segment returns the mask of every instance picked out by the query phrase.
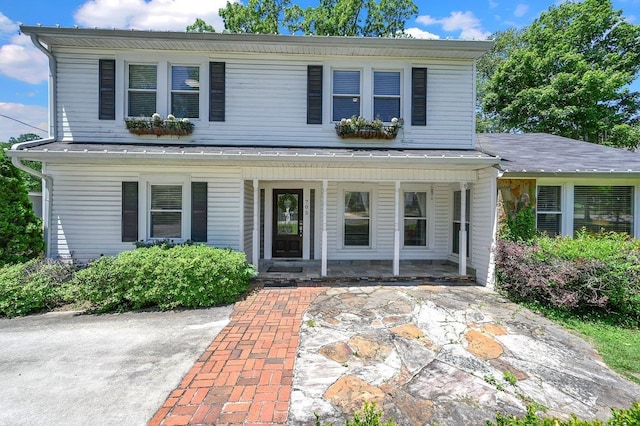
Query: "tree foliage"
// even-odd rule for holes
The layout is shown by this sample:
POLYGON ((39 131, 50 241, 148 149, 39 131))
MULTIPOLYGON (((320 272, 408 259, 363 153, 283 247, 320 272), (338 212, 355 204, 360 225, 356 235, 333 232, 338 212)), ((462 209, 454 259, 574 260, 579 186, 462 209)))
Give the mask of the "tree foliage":
POLYGON ((394 37, 403 34, 406 21, 417 15, 418 9, 413 0, 321 0, 316 7, 311 6, 304 9, 297 5, 292 5, 291 0, 249 0, 246 5, 228 2, 225 8, 220 9, 219 13, 223 20, 227 31, 237 33, 251 33, 278 34, 283 28, 293 33, 301 33, 311 35, 385 37, 394 37))
POLYGON ((44 251, 44 244, 40 220, 36 218, 23 181, 21 172, 12 165, 10 158, 6 156, 4 150, 0 150, 0 266, 21 262, 38 257, 44 251))
POLYGON ((552 6, 530 25, 521 31, 509 31, 497 34, 496 48, 479 65, 482 109, 480 130, 544 132, 597 143, 629 147, 638 145, 638 126, 640 118, 640 93, 630 91, 628 85, 635 80, 640 70, 640 26, 627 22, 620 11, 614 11, 610 0, 586 0, 582 2, 571 1, 552 6))
MULTIPOLYGON (((28 192, 41 192, 42 188, 42 183, 40 179, 34 176, 21 171, 18 171, 21 175, 28 192)), ((17 143, 32 141, 41 139, 41 137, 32 133, 28 133, 26 134, 22 134, 17 138, 11 137, 8 142, 0 142, 0 150, 7 149, 17 143)), ((42 168, 42 163, 35 161, 24 161, 25 164, 34 169, 40 171, 42 168)))
POLYGON ((205 21, 200 18, 196 18, 196 19, 193 24, 187 26, 186 29, 187 32, 212 33, 216 33, 215 28, 211 25, 207 24, 205 21))

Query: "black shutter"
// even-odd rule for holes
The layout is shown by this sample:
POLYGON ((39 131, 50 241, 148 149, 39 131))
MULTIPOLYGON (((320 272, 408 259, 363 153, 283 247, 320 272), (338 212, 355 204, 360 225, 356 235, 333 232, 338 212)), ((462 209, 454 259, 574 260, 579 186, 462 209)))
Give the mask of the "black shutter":
POLYGON ((210 62, 209 66, 210 76, 209 110, 209 121, 218 121, 222 122, 225 121, 225 62, 210 62))
POLYGON ((138 238, 138 182, 122 182, 122 216, 121 220, 122 234, 122 242, 135 242, 138 238))
POLYGON ((322 124, 322 92, 323 66, 319 65, 309 65, 307 75, 307 124, 322 124))
POLYGON ((191 182, 191 240, 197 242, 207 242, 207 182, 191 182))
POLYGON ((411 113, 411 124, 414 126, 426 126, 427 94, 427 68, 412 68, 412 93, 411 102, 412 106, 411 113))
POLYGON ((99 119, 104 120, 115 120, 115 60, 109 59, 99 60, 99 119))

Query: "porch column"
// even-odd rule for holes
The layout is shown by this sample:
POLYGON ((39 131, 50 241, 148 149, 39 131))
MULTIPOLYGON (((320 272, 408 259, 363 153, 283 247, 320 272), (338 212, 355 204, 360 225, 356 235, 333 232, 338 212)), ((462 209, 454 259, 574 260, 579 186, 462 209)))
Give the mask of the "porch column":
POLYGON ((400 181, 395 181, 395 208, 394 231, 394 246, 393 269, 393 275, 397 277, 400 273, 399 267, 400 253, 400 181))
POLYGON ((259 202, 259 183, 258 179, 254 179, 253 182, 253 232, 252 255, 252 259, 257 271, 259 266, 259 202))
POLYGON ((466 265, 467 261, 467 237, 468 239, 466 228, 466 195, 468 188, 468 183, 462 181, 460 184, 461 201, 460 206, 460 217, 459 246, 459 275, 464 276, 466 275, 467 267, 466 265))
POLYGON ((321 276, 327 276, 327 198, 328 182, 325 178, 322 183, 322 226, 321 257, 321 276))

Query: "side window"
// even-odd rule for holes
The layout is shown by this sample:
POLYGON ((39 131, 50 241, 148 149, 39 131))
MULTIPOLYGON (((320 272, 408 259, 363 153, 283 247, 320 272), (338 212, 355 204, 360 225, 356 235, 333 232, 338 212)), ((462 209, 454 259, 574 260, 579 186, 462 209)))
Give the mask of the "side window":
POLYGON ((392 118, 401 118, 401 113, 400 109, 401 101, 400 91, 401 83, 401 77, 400 72, 392 71, 374 71, 373 76, 373 118, 382 120, 384 122, 391 122, 392 118))
POLYGON ((333 70, 332 98, 333 106, 332 121, 339 121, 343 118, 348 118, 361 115, 361 74, 359 70, 333 70))
POLYGON ((130 64, 128 70, 128 106, 127 115, 130 117, 151 116, 157 111, 157 65, 142 65, 130 64))
POLYGON ((601 231, 625 233, 631 235, 633 234, 633 212, 634 188, 630 186, 574 186, 574 210, 573 215, 574 233, 584 228, 591 233, 596 233, 601 231))
MULTIPOLYGON (((462 228, 461 217, 461 191, 454 191, 454 201, 453 205, 454 209, 453 214, 453 223, 452 248, 452 252, 456 254, 460 254, 459 233, 462 228)), ((465 229, 467 232, 466 251, 468 257, 470 253, 470 241, 469 226, 470 220, 471 190, 466 190, 465 219, 465 229)))
POLYGON ((182 238, 183 203, 182 202, 182 185, 160 185, 152 184, 150 186, 149 221, 149 237, 153 239, 178 239, 182 238))
POLYGON ((181 118, 199 118, 199 101, 200 79, 200 70, 199 66, 171 65, 171 96, 169 112, 175 116, 181 118))
POLYGON ((537 230, 546 233, 550 236, 561 235, 562 212, 561 205, 561 186, 538 186, 537 191, 536 222, 537 230))
POLYGON ((427 247, 427 196, 426 192, 404 192, 404 247, 427 247))
POLYGON ((370 246, 371 215, 370 212, 370 192, 366 191, 344 191, 344 246, 370 246))

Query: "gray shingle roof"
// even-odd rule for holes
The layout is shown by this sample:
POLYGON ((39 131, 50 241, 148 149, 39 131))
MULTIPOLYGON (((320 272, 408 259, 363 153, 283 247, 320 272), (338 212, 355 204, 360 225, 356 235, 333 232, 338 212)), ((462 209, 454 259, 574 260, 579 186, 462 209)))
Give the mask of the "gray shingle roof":
POLYGON ((630 173, 640 173, 640 153, 628 151, 543 133, 515 134, 484 133, 477 135, 476 148, 488 154, 501 157, 500 169, 507 173, 557 174, 630 173))

